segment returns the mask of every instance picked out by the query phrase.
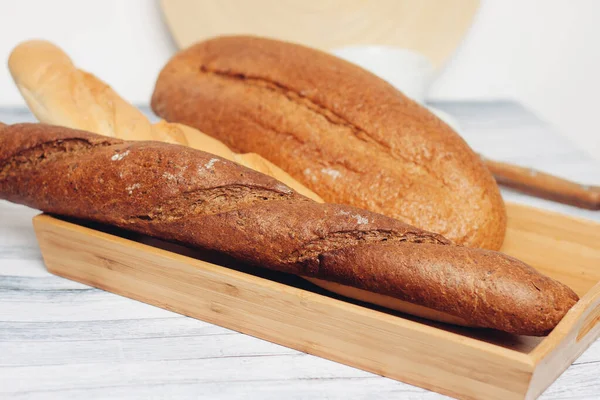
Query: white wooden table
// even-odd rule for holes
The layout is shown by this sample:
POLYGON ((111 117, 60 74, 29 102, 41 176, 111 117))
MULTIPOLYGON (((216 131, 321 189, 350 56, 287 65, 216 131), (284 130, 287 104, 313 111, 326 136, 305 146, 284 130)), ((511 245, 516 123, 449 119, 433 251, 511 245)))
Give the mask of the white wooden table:
MULTIPOLYGON (((113 398, 298 399, 375 399, 379 398, 440 399, 444 396, 283 347, 51 275, 45 270, 30 221, 38 211, 0 201, 0 398, 48 398, 75 399, 113 398)), ((600 184, 600 166, 519 105, 508 102, 488 103, 436 103, 437 107, 457 118, 463 135, 473 148, 491 158, 519 163, 589 184, 600 184)), ((573 364, 543 395, 543 399, 600 399, 600 340, 573 364)), ((600 221, 600 212, 585 211, 505 191, 505 199, 600 221)), ((0 121, 7 123, 34 121, 26 109, 0 110, 0 121)))

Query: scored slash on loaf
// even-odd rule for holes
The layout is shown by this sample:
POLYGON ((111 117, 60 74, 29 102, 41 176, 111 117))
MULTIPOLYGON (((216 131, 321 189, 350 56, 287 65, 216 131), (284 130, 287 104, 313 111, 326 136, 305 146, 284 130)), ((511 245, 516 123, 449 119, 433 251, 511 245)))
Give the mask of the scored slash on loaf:
POLYGON ((543 335, 553 328, 577 300, 577 296, 566 286, 540 274, 522 262, 497 252, 453 245, 442 236, 424 231, 388 217, 348 206, 317 203, 299 194, 272 178, 213 155, 181 146, 155 142, 129 142, 70 129, 39 124, 19 124, 0 128, 0 197, 48 212, 100 222, 161 238, 224 253, 246 262, 272 269, 327 280, 394 297, 447 314, 472 326, 492 328, 518 334, 543 335))

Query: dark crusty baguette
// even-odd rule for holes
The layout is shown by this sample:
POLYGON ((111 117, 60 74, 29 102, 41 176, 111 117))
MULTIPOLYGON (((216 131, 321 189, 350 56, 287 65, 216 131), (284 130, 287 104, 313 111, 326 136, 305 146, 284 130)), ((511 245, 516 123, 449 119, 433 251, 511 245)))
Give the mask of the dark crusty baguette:
POLYGON ((280 167, 329 202, 347 204, 390 216, 426 230, 439 233, 459 244, 496 250, 500 248, 505 234, 506 217, 503 202, 493 178, 479 158, 453 130, 423 107, 408 98, 384 81, 357 66, 320 51, 289 43, 255 37, 233 36, 207 40, 178 53, 160 73, 152 99, 152 109, 164 119, 192 126, 219 139, 235 151, 257 153, 280 167))
POLYGON ((129 142, 76 130, 40 124, 20 124, 0 127, 0 198, 23 204, 52 213, 96 221, 165 239, 226 253, 240 260, 264 267, 300 275, 322 279, 393 297, 448 314, 473 326, 493 328, 517 334, 542 335, 552 329, 577 300, 577 296, 566 286, 540 274, 520 261, 496 252, 453 245, 440 235, 423 231, 391 218, 348 206, 317 203, 293 191, 275 179, 213 155, 182 146, 156 142, 129 142))

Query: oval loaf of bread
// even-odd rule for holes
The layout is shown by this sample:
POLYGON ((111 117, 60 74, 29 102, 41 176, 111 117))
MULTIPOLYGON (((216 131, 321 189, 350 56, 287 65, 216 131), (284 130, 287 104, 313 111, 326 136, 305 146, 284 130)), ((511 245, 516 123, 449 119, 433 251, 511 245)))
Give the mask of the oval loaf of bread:
POLYGON ((506 222, 504 205, 494 179, 478 157, 457 133, 423 107, 405 96, 383 80, 357 66, 320 51, 289 43, 255 37, 233 36, 207 40, 178 53, 160 73, 152 99, 152 109, 164 119, 189 125, 217 138, 236 152, 255 152, 277 165, 329 202, 351 205, 387 215, 427 230, 439 233, 459 244, 499 250, 504 237, 506 222))

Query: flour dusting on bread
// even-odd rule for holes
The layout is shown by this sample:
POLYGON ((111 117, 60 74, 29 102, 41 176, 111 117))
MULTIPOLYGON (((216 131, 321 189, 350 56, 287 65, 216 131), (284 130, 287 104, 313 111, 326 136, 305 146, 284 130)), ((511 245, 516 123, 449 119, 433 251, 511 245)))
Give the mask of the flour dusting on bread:
POLYGON ((126 152, 114 154, 111 158, 112 161, 118 161, 122 160, 131 153, 130 152, 129 150, 124 151, 126 152))

